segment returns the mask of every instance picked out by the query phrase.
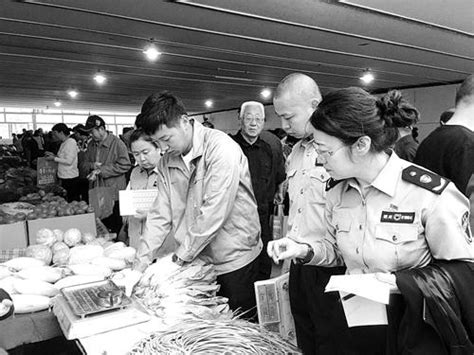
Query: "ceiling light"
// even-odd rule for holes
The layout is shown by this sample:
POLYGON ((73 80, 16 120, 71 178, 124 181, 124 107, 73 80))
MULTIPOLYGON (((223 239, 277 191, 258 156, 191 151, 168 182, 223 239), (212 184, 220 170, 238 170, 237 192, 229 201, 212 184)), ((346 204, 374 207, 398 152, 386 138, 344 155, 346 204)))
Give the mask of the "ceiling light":
POLYGON ((71 98, 76 98, 78 96, 78 92, 75 90, 70 90, 69 89, 68 94, 71 98))
POLYGON ((267 88, 263 89, 260 93, 260 94, 264 99, 268 99, 271 95, 272 93, 270 89, 267 88))
POLYGON ((143 52, 148 60, 151 61, 156 61, 161 54, 161 53, 153 43, 149 45, 143 50, 143 52))
POLYGON ((365 84, 370 84, 375 78, 371 71, 369 70, 365 70, 360 78, 361 81, 365 84))
POLYGON ((211 108, 213 105, 213 101, 211 100, 207 100, 205 101, 205 105, 207 108, 211 108))
POLYGON ((105 83, 107 79, 105 75, 102 72, 98 71, 94 77, 95 82, 100 85, 104 84, 105 83))
POLYGON ((61 100, 60 102, 57 98, 55 102, 54 101, 54 106, 59 107, 62 105, 61 100))

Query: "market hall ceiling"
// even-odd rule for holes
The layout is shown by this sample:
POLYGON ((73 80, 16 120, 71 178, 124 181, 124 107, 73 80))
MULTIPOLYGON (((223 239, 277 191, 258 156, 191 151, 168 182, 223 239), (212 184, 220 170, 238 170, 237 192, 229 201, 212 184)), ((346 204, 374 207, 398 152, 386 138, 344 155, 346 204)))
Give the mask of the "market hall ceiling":
POLYGON ((145 98, 151 93, 166 89, 181 96, 190 112, 207 112, 236 108, 245 100, 272 101, 260 97, 262 89, 275 87, 282 77, 297 70, 316 78, 323 91, 333 88, 362 85, 359 78, 364 70, 370 68, 376 80, 366 87, 375 92, 396 88, 427 86, 442 83, 457 83, 474 71, 474 2, 470 0, 407 0, 391 1, 369 0, 340 1, 332 0, 206 0, 184 1, 136 0, 64 0, 22 1, 0 0, 0 107, 31 107, 41 109, 51 106, 57 98, 63 102, 62 109, 100 110, 137 112, 145 98), (151 40, 163 53, 156 62, 145 60, 143 49, 151 40), (99 70, 107 77, 106 85, 98 86, 92 79, 99 70), (65 92, 73 87, 80 93, 76 99, 70 99, 65 92), (214 103, 210 109, 203 104, 208 99, 214 103))

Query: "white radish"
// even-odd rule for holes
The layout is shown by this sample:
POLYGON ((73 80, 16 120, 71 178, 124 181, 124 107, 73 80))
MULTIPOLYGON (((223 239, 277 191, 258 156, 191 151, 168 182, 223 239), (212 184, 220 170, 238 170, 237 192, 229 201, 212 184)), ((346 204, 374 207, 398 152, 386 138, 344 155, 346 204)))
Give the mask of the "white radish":
POLYGON ((118 271, 123 270, 127 266, 125 261, 121 259, 117 259, 110 257, 101 256, 94 259, 90 262, 93 265, 104 266, 114 271, 118 271))
POLYGON ((63 288, 73 286, 80 285, 88 283, 101 281, 105 279, 106 278, 102 275, 72 275, 74 276, 69 276, 64 278, 60 280, 54 284, 55 287, 60 290, 63 288))
POLYGON ((26 294, 12 294, 11 296, 14 306, 14 313, 28 313, 40 311, 44 310, 49 308, 51 304, 51 300, 49 297, 40 295, 32 294, 34 295, 26 294))
POLYGON ((103 277, 107 277, 111 275, 112 271, 109 267, 89 264, 76 264, 74 265, 69 265, 68 268, 76 275, 102 275, 103 277))
POLYGON ((51 283, 55 283, 66 275, 64 275, 64 270, 59 268, 48 266, 40 266, 42 267, 30 268, 24 269, 18 272, 16 275, 23 279, 31 279, 43 281, 51 283))
POLYGON ((56 296, 60 291, 52 284, 44 281, 29 279, 26 280, 17 278, 14 282, 13 286, 16 291, 21 294, 36 295, 40 295, 50 297, 56 296))
POLYGON ((41 260, 35 258, 29 257, 18 257, 10 260, 2 264, 4 265, 19 271, 27 268, 43 266, 45 265, 45 262, 41 260))

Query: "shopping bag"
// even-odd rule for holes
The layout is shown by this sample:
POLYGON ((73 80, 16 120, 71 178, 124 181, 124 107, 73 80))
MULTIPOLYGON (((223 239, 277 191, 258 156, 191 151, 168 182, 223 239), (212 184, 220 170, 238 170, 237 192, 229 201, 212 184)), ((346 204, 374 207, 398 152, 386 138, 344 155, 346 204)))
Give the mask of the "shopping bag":
POLYGON ((93 207, 97 218, 102 219, 109 217, 113 213, 114 201, 113 197, 116 193, 114 188, 105 186, 103 179, 99 178, 93 183, 93 187, 89 191, 89 205, 93 207))
POLYGON ((40 186, 49 185, 58 183, 58 179, 57 175, 58 169, 58 164, 52 160, 48 160, 42 156, 37 159, 37 185, 40 186))
POLYGON ((276 204, 274 210, 273 216, 272 217, 273 239, 274 240, 282 238, 285 236, 285 232, 286 228, 285 223, 286 223, 286 219, 284 215, 284 205, 282 204, 276 204))

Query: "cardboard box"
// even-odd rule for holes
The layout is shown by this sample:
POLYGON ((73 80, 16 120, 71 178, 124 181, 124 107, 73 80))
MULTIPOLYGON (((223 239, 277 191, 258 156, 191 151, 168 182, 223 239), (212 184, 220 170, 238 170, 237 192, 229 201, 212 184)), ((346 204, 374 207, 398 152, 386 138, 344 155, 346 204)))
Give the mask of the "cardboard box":
POLYGON ((26 222, 19 222, 11 224, 0 225, 0 250, 12 249, 17 248, 26 248, 28 241, 27 235, 26 222))
POLYGON ((296 337, 294 321, 291 312, 289 297, 289 272, 283 275, 269 280, 259 281, 254 283, 257 305, 257 309, 260 325, 269 330, 280 334, 286 340, 296 345, 296 337))
POLYGON ((89 213, 87 214, 83 214, 71 216, 57 217, 44 219, 32 220, 27 222, 29 245, 36 244, 36 235, 39 230, 43 228, 54 229, 58 229, 65 231, 71 228, 77 228, 83 233, 88 232, 95 236, 97 235, 95 217, 95 213, 89 213))

